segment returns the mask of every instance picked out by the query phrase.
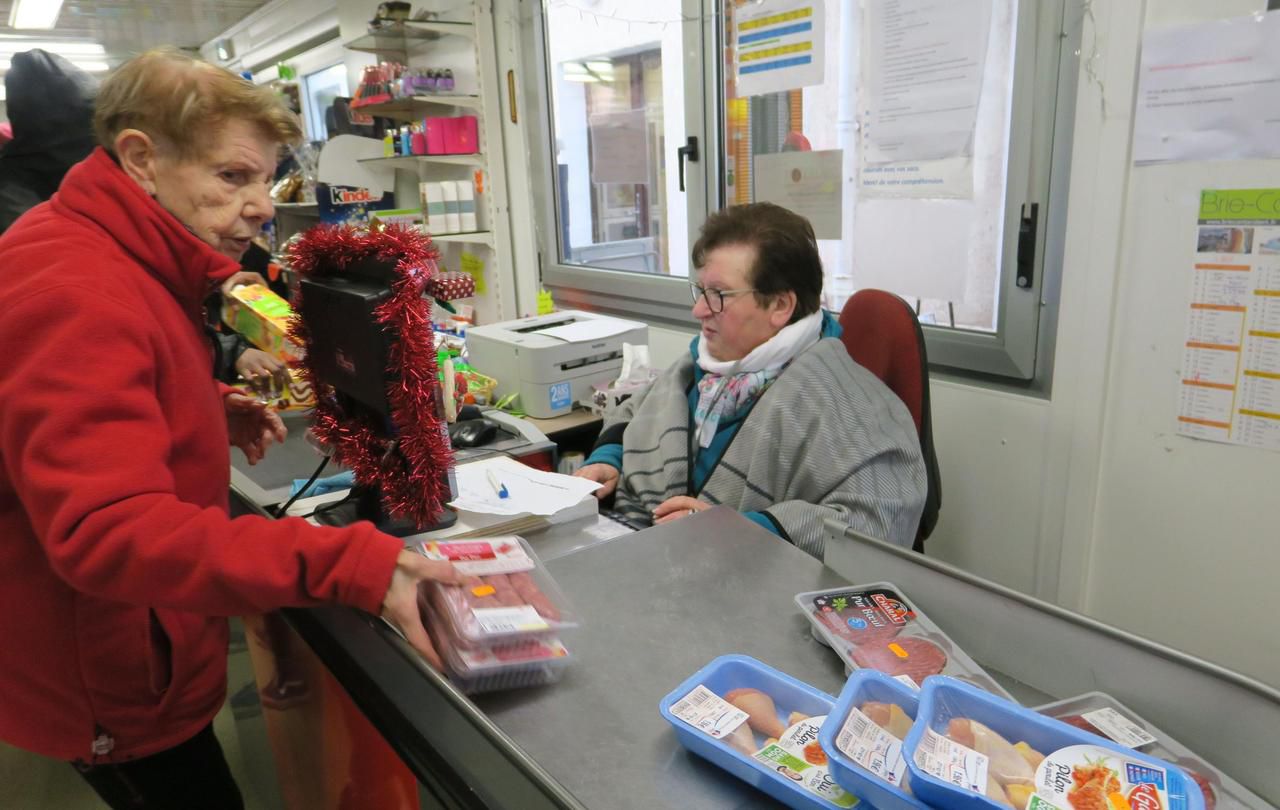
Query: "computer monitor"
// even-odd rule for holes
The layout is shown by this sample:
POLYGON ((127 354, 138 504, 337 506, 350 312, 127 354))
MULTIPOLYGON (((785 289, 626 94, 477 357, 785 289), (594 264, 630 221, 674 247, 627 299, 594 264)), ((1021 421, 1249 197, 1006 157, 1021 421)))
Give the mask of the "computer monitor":
MULTIPOLYGON (((391 286, 396 277, 394 262, 371 257, 352 260, 341 268, 323 263, 302 279, 300 314, 310 336, 308 363, 318 385, 317 396, 323 396, 320 386, 330 386, 339 418, 353 428, 366 427, 385 442, 388 449, 381 461, 383 476, 408 475, 406 458, 399 447, 400 426, 395 425, 388 387, 400 383, 389 369, 393 343, 401 337, 379 322, 376 309, 393 295, 391 286)), ((346 525, 357 520, 370 520, 382 531, 400 537, 447 527, 456 521, 456 514, 444 506, 428 524, 387 514, 378 484, 362 478, 357 470, 357 483, 348 498, 336 506, 316 510, 317 520, 328 525, 346 525)), ((437 471, 442 487, 447 487, 451 500, 458 494, 451 464, 437 471)), ((436 411, 446 445, 443 397, 439 382, 432 379, 436 411)), ((430 323, 424 322, 421 328, 430 332, 430 323)))

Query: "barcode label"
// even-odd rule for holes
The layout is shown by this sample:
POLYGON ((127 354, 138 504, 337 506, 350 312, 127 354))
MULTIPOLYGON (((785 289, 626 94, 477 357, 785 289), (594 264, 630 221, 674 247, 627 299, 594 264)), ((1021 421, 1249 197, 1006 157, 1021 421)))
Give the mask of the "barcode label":
POLYGON ((911 676, 905 674, 894 676, 894 679, 905 684, 915 691, 919 691, 920 687, 911 676))
POLYGON ((549 625, 532 606, 525 605, 517 607, 482 608, 473 609, 473 613, 483 633, 487 635, 503 635, 522 632, 534 632, 548 629, 549 625))
POLYGON ((747 713, 731 705, 702 685, 698 685, 695 689, 671 706, 672 715, 715 738, 720 739, 731 733, 748 719, 747 713))
POLYGON ((1096 710, 1080 715, 1106 736, 1118 743, 1127 747, 1136 749, 1149 744, 1156 742, 1156 738, 1135 723, 1110 707, 1096 710))
POLYGON ((921 769, 937 778, 959 787, 985 795, 989 760, 987 756, 940 735, 931 728, 926 727, 924 734, 915 751, 914 761, 921 769))
POLYGON ((857 708, 852 708, 837 738, 837 748, 857 764, 895 786, 900 786, 906 771, 906 765, 901 741, 875 723, 857 708))

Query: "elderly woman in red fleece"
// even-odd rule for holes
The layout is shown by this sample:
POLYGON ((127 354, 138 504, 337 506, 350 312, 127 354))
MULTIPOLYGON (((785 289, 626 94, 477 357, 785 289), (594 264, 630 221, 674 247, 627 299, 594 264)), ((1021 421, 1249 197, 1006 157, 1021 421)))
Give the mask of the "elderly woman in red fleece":
POLYGON ((383 614, 431 661, 439 663, 416 606, 417 585, 424 579, 456 581, 451 565, 426 560, 364 522, 344 529, 314 527, 299 519, 228 517, 229 445, 236 445, 255 463, 285 432, 274 412, 211 381, 211 351, 202 329, 201 302, 212 286, 236 272, 240 257, 274 212, 268 192, 280 146, 300 139, 300 124, 270 91, 169 49, 145 53, 120 67, 101 87, 94 119, 99 148, 69 171, 54 198, 32 210, 0 239, 0 454, 0 644, 10 652, 0 670, 0 740, 73 764, 111 807, 237 808, 243 805, 210 724, 226 697, 227 616, 335 602, 383 614))

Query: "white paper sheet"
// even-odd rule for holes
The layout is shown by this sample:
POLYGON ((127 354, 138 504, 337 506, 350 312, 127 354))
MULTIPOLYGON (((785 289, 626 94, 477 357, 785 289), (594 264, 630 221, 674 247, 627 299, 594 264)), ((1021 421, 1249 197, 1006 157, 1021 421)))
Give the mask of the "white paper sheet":
POLYGON ((1177 433, 1190 437, 1280 451, 1280 189, 1203 190, 1192 265, 1192 289, 1187 316, 1177 408, 1177 433))
POLYGON ((1280 33, 1280 11, 1218 21, 1153 29, 1144 35, 1135 119, 1134 160, 1139 163, 1204 160, 1224 160, 1280 157, 1280 33))
POLYGON ((755 155, 753 176, 755 202, 773 202, 809 219, 818 239, 841 239, 843 184, 841 179, 843 150, 806 151, 755 155))
POLYGON ((972 154, 974 129, 982 87, 991 16, 991 0, 868 0, 864 41, 864 80, 869 96, 863 126, 864 161, 868 163, 904 162, 937 159, 972 154))
POLYGON ((536 470, 508 457, 503 456, 459 465, 456 470, 458 497, 449 504, 458 509, 493 515, 509 515, 526 514, 549 516, 574 507, 602 485, 585 479, 536 470), (490 479, 490 473, 508 492, 507 498, 501 498, 490 479))
POLYGON ((741 97, 792 90, 822 83, 824 76, 824 0, 765 0, 736 8, 736 30, 734 54, 737 96, 741 97))
POLYGON ((578 320, 573 323, 537 331, 537 334, 574 343, 598 340, 616 335, 641 327, 641 323, 611 318, 578 320))
POLYGON ((950 158, 904 163, 887 163, 861 166, 858 193, 860 199, 970 199, 974 197, 973 158, 963 156, 950 158))

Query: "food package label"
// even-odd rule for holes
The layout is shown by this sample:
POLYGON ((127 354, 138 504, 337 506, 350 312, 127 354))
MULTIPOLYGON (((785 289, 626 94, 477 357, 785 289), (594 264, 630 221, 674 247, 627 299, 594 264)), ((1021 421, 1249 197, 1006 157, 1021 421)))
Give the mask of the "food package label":
POLYGON ((472 611, 483 633, 487 635, 499 635, 541 631, 549 628, 548 624, 532 605, 523 605, 516 607, 476 608, 472 611))
POLYGON ((452 561, 459 573, 472 576, 484 576, 515 573, 531 570, 536 566, 514 535, 462 541, 434 541, 422 544, 423 553, 430 559, 452 561))
POLYGON ((857 798, 843 790, 829 774, 827 757, 817 740, 825 716, 806 718, 791 726, 777 742, 766 746, 754 755, 754 759, 810 792, 842 808, 851 808, 858 804, 857 798))
POLYGON ((1081 714, 1083 718, 1110 739, 1126 747, 1136 749, 1158 741, 1144 729, 1112 708, 1107 707, 1081 714))
POLYGON ((849 715, 839 733, 836 742, 837 748, 860 766, 893 785, 900 787, 907 769, 903 751, 902 741, 878 725, 855 707, 851 709, 849 715))
POLYGON ((985 755, 938 734, 931 728, 926 727, 922 738, 914 753, 914 760, 917 766, 930 775, 961 788, 982 794, 986 792, 988 778, 989 758, 985 755))
POLYGON ((745 722, 748 718, 748 714, 729 703, 702 685, 698 685, 693 691, 672 705, 671 710, 672 715, 714 738, 719 739, 725 738, 745 722))
POLYGON ((231 291, 224 300, 223 319, 250 342, 260 349, 283 361, 297 360, 302 358, 302 351, 288 338, 289 322, 294 312, 288 302, 264 286, 253 284, 237 287, 231 291))
POLYGON ((1077 808, 1084 807, 1110 808, 1118 806, 1138 810, 1169 810, 1168 775, 1164 769, 1144 762, 1128 758, 1114 751, 1089 745, 1078 745, 1061 749, 1049 755, 1036 769, 1035 788, 1038 795, 1047 801, 1041 807, 1077 808))
POLYGON ((910 622, 915 618, 914 614, 893 592, 886 589, 852 590, 823 594, 813 599, 813 611, 839 637, 855 645, 894 637, 910 622))
POLYGON ((919 691, 920 687, 914 679, 910 675, 904 674, 894 676, 894 679, 904 684, 915 691, 919 691))

